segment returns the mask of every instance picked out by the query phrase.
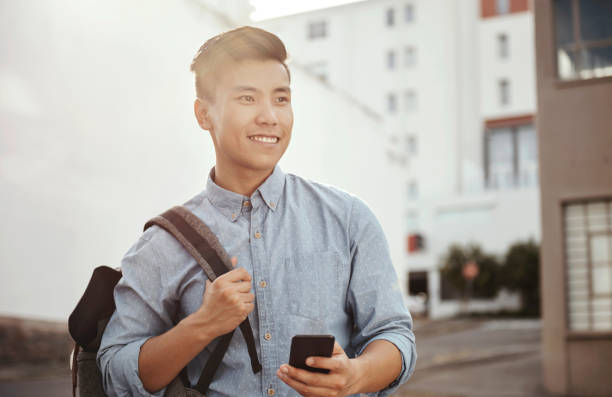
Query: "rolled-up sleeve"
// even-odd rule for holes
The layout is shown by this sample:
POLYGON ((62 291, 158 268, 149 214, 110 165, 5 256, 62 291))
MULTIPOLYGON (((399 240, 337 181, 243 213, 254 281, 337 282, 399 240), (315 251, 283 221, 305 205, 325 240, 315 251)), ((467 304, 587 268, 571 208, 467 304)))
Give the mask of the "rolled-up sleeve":
POLYGON ((97 357, 97 362, 102 374, 103 387, 108 397, 121 396, 163 396, 165 389, 150 393, 143 387, 138 370, 138 360, 141 346, 151 337, 164 333, 173 326, 172 319, 175 315, 176 301, 164 278, 162 262, 152 243, 143 235, 124 257, 121 264, 123 276, 115 288, 114 295, 116 309, 105 330, 97 357))
POLYGON ((361 354, 368 344, 376 340, 387 340, 397 347, 402 357, 402 369, 400 375, 386 388, 375 395, 384 396, 392 393, 411 376, 414 370, 417 356, 411 316, 404 302, 396 273, 392 263, 387 242, 383 230, 375 216, 365 203, 355 197, 349 227, 351 261, 351 276, 347 298, 347 304, 353 315, 355 327, 351 342, 355 352, 361 354))

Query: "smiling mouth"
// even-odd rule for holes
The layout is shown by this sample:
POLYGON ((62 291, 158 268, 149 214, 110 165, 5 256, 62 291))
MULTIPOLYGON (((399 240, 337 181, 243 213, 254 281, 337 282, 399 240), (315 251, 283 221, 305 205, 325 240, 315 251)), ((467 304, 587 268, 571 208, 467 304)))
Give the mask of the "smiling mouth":
POLYGON ((275 144, 276 143, 280 140, 279 139, 278 137, 266 136, 249 136, 248 138, 253 141, 257 141, 258 142, 275 144))

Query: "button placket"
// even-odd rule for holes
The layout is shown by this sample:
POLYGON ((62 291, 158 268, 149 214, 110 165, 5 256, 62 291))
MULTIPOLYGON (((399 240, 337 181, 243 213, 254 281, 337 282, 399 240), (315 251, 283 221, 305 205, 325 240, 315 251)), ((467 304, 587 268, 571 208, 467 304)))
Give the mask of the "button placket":
POLYGON ((269 395, 274 395, 275 391, 271 386, 276 378, 274 365, 277 360, 273 344, 269 342, 272 338, 271 332, 273 332, 272 316, 268 307, 267 300, 268 291, 266 279, 268 279, 265 256, 266 258, 263 242, 260 223, 261 219, 262 207, 257 208, 253 207, 251 213, 251 234, 254 238, 250 239, 254 274, 253 277, 260 280, 259 285, 262 288, 255 288, 256 299, 258 303, 257 307, 259 320, 259 335, 263 336, 260 343, 261 351, 261 361, 263 368, 262 374, 264 385, 269 384, 263 391, 269 395))

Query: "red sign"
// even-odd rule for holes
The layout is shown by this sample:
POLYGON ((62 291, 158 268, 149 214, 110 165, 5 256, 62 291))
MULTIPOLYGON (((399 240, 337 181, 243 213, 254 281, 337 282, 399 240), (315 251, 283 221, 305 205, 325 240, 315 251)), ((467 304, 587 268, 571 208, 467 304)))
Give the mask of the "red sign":
POLYGON ((411 234, 407 236, 407 249, 408 253, 411 253, 420 251, 424 249, 424 240, 422 235, 417 233, 415 234, 411 234))
POLYGON ((462 271, 463 277, 468 280, 472 280, 478 276, 479 270, 477 263, 472 261, 465 264, 464 265, 462 271))

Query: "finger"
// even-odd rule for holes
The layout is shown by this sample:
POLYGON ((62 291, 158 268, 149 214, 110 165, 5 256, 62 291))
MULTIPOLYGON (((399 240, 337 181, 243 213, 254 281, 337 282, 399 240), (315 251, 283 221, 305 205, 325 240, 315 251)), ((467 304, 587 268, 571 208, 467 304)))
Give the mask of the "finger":
POLYGON ((277 376, 290 387, 297 391, 300 395, 304 396, 309 395, 324 396, 331 395, 333 391, 328 388, 310 385, 305 384, 296 379, 291 377, 288 373, 284 373, 279 369, 277 372, 277 376))
POLYGON ((238 261, 237 257, 233 256, 235 257, 231 257, 231 261, 233 268, 236 268, 238 261))
POLYGON ((252 285, 250 281, 237 281, 229 285, 226 285, 226 288, 229 288, 238 293, 248 293, 252 290, 252 285))
POLYGON ((254 303, 246 303, 245 306, 245 310, 247 314, 253 312, 254 308, 254 303))
POLYGON ((252 293, 241 293, 239 297, 240 301, 246 304, 249 303, 253 303, 255 300, 255 295, 252 293))
POLYGON ((296 368, 286 364, 282 364, 280 368, 281 372, 286 374, 290 378, 307 386, 316 387, 331 388, 335 377, 329 374, 318 373, 296 368))
POLYGON ((307 358, 306 363, 309 366, 315 368, 327 369, 333 372, 341 371, 343 367, 342 361, 337 358, 333 357, 332 358, 326 357, 321 357, 313 356, 307 358))
POLYGON ((250 275, 243 266, 232 270, 222 275, 218 279, 229 282, 246 281, 250 281, 252 280, 250 275))

